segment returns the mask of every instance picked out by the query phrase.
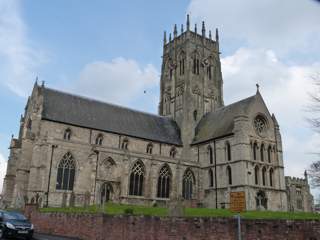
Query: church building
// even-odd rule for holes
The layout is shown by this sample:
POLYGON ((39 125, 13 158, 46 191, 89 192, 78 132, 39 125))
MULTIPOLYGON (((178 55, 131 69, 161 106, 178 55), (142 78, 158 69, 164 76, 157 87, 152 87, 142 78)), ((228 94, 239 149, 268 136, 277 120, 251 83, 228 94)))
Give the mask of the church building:
MULTIPOLYGON (((185 30, 182 24, 179 35, 175 24, 173 35, 164 36, 160 91, 159 115, 146 113, 49 88, 36 82, 20 120, 20 129, 19 136, 11 140, 9 157, 3 190, 3 205, 13 207, 21 207, 27 202, 36 202, 43 206, 77 206, 102 203, 106 201, 121 203, 168 206, 169 202, 178 199, 182 201, 184 206, 216 208, 230 208, 232 193, 243 193, 246 210, 265 209, 279 211, 285 211, 293 209, 288 205, 296 199, 289 198, 286 184, 290 179, 285 180, 281 135, 276 117, 268 110, 257 85, 257 91, 251 96, 229 105, 224 105, 218 31, 212 36, 211 31, 206 32, 204 21, 199 32, 196 25, 192 31, 188 15, 185 30)), ((312 201, 309 188, 303 188, 309 191, 300 206, 306 206, 300 210, 311 211, 312 201)), ((295 188, 291 183, 290 192, 295 192, 295 188)))

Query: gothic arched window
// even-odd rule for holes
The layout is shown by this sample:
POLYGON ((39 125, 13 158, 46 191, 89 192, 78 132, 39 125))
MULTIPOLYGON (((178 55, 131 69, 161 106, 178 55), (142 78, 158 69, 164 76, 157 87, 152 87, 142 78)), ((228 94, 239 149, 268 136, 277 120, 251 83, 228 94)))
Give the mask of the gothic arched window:
POLYGON ((64 139, 64 140, 68 140, 68 142, 71 138, 71 128, 70 130, 69 128, 65 130, 64 133, 64 137, 63 135, 64 139))
POLYGON ((63 157, 58 166, 57 177, 56 189, 59 190, 73 190, 75 174, 75 162, 73 157, 71 153, 66 153, 63 157))
POLYGON ((192 198, 193 190, 194 180, 194 176, 193 172, 189 169, 184 173, 183 178, 182 195, 184 199, 189 200, 193 199, 192 198))
POLYGON ((257 154, 258 146, 256 142, 253 144, 253 159, 256 160, 257 160, 257 154))
POLYGON ((152 154, 153 146, 152 142, 151 144, 150 142, 147 146, 146 151, 147 154, 152 154))
POLYGON ((267 154, 268 156, 268 162, 271 163, 272 159, 271 161, 272 153, 272 149, 270 145, 268 148, 267 154))
POLYGON ((95 142, 96 145, 102 145, 103 141, 103 135, 101 134, 99 134, 96 139, 95 142))
POLYGON ((274 172, 272 168, 269 170, 269 179, 270 185, 272 188, 273 184, 273 176, 274 172))
POLYGON ((170 150, 170 156, 171 158, 175 158, 177 152, 175 147, 172 147, 170 150))
POLYGON ((199 57, 196 53, 193 59, 193 73, 197 75, 199 75, 200 63, 199 57))
POLYGON ((262 183, 264 187, 266 184, 266 169, 267 168, 263 167, 262 172, 262 183))
POLYGON ((262 144, 260 148, 260 157, 261 161, 264 161, 264 144, 262 144))
POLYGON ((169 93, 168 93, 166 94, 165 95, 164 100, 164 104, 165 114, 170 114, 171 110, 170 112, 171 109, 170 108, 171 101, 171 98, 169 93))
POLYGON ((226 142, 226 159, 229 161, 231 161, 231 147, 229 142, 226 142))
POLYGON ((227 170, 226 168, 227 171, 228 183, 230 185, 232 185, 232 171, 230 166, 227 166, 227 170))
POLYGON ((214 183, 214 179, 213 170, 211 169, 210 168, 208 172, 209 182, 209 187, 213 187, 214 183))
POLYGON ((142 162, 141 161, 137 161, 133 166, 131 171, 130 178, 129 191, 129 195, 142 196, 143 194, 144 176, 144 166, 142 162))
POLYGON ((257 165, 254 170, 255 182, 256 185, 260 184, 259 183, 259 168, 257 165))
POLYGON ((121 149, 127 150, 128 148, 129 141, 126 137, 125 140, 124 138, 121 145, 121 149))
POLYGON ((185 54, 182 52, 179 57, 180 58, 179 63, 179 71, 180 75, 184 75, 185 69, 185 54))
POLYGON ((209 162, 211 164, 213 164, 213 151, 211 146, 209 144, 208 148, 209 162))
POLYGON ((157 197, 160 198, 169 198, 170 193, 171 179, 171 173, 170 168, 166 165, 162 167, 159 173, 157 189, 157 197))
POLYGON ((178 87, 180 88, 177 88, 176 99, 176 104, 177 108, 178 108, 182 107, 183 99, 183 91, 182 87, 178 87))

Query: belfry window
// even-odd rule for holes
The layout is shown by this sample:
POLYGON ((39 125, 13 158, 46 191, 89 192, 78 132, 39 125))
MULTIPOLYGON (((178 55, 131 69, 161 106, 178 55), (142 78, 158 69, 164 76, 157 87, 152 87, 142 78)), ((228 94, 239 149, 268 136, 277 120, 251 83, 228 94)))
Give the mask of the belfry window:
POLYGON ((75 163, 73 157, 71 153, 68 153, 64 155, 58 166, 57 176, 57 180, 56 189, 59 190, 73 190, 75 174, 75 163))
POLYGON ((260 157, 261 161, 264 161, 264 144, 262 144, 260 148, 260 157))
POLYGON ((272 149, 270 145, 268 148, 267 154, 268 156, 268 162, 271 163, 272 149))
POLYGON ((180 58, 179 67, 179 71, 180 75, 184 75, 184 72, 185 60, 183 57, 181 60, 180 58))
POLYGON ((169 167, 166 165, 162 167, 159 173, 157 189, 157 197, 160 198, 169 198, 170 193, 171 181, 171 173, 169 167))
POLYGON ((257 160, 257 154, 258 146, 256 142, 253 144, 253 159, 256 160, 257 160))
POLYGON ((142 162, 138 161, 133 165, 130 176, 129 192, 129 195, 142 196, 143 194, 144 175, 144 166, 142 162))
POLYGON ((264 187, 266 184, 266 169, 267 168, 263 167, 262 172, 262 183, 264 187))
POLYGON ((96 145, 102 145, 103 141, 103 135, 101 134, 99 134, 96 139, 95 142, 96 145))
POLYGON ((199 59, 197 59, 199 58, 195 56, 193 60, 193 73, 197 75, 199 75, 200 63, 199 59))
POLYGON ((259 168, 257 165, 254 170, 255 184, 258 185, 259 183, 259 168))
POLYGON ((184 174, 183 176, 182 193, 183 198, 187 200, 191 200, 192 198, 193 190, 194 180, 194 176, 191 170, 189 168, 184 174))
POLYGON ((152 154, 153 146, 152 142, 151 144, 150 142, 147 146, 146 153, 148 154, 152 154))
POLYGON ((272 168, 271 168, 269 172, 269 179, 270 185, 272 188, 273 184, 273 178, 274 172, 272 168))
POLYGON ((71 128, 70 130, 69 128, 65 130, 64 133, 64 137, 63 135, 64 139, 64 140, 68 140, 68 142, 71 138, 71 128))

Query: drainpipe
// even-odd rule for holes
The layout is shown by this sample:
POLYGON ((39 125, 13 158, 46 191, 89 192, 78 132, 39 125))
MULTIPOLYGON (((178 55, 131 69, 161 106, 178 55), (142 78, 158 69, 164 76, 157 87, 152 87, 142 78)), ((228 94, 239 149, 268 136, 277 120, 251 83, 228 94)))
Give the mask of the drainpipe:
POLYGON ((52 145, 51 148, 52 148, 51 153, 50 166, 49 170, 48 183, 47 188, 47 192, 46 196, 47 194, 46 203, 46 207, 48 207, 49 203, 49 197, 50 183, 51 179, 52 165, 53 159, 54 149, 58 147, 57 145, 52 145))
POLYGON ((218 209, 218 197, 217 193, 218 195, 217 180, 217 169, 216 154, 216 140, 214 140, 214 161, 215 171, 214 173, 215 177, 214 175, 215 179, 215 195, 216 209, 218 209))
POLYGON ((96 154, 96 168, 95 175, 94 190, 94 194, 93 203, 95 203, 96 195, 96 187, 97 179, 98 167, 99 155, 99 151, 95 150, 94 149, 94 153, 96 154))

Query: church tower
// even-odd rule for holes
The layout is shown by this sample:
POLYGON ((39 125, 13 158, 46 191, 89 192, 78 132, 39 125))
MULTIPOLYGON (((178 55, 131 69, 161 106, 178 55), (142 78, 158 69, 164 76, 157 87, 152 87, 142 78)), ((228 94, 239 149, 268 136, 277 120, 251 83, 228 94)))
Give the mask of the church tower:
POLYGON ((187 15, 186 31, 181 24, 181 33, 178 35, 177 25, 174 26, 173 37, 170 33, 168 41, 165 31, 164 36, 163 56, 161 76, 161 86, 159 110, 160 115, 173 118, 177 123, 181 130, 181 137, 184 145, 188 146, 193 140, 195 128, 200 120, 205 114, 223 106, 223 84, 220 59, 219 54, 219 40, 218 29, 216 31, 214 40, 210 30, 207 36, 204 21, 202 24, 200 33, 198 33, 197 25, 194 26, 194 31, 191 31, 189 15, 187 15))

